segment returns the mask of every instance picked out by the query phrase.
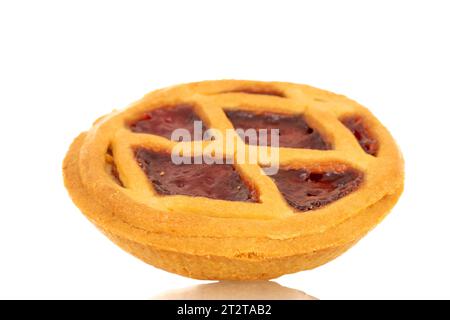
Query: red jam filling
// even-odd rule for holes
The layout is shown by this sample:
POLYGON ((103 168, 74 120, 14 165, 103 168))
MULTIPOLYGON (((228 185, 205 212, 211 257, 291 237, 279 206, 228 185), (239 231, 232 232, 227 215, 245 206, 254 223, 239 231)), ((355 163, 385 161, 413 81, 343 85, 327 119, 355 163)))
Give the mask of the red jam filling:
POLYGON ((154 188, 158 194, 165 195, 182 195, 232 201, 257 202, 258 201, 256 192, 250 189, 248 185, 242 180, 239 174, 232 165, 224 164, 183 164, 177 165, 172 162, 170 154, 158 153, 142 148, 138 148, 135 153, 137 161, 139 165, 152 183, 154 188))
POLYGON ((261 144, 261 141, 267 141, 268 146, 273 145, 270 138, 272 129, 279 129, 279 147, 285 147, 324 150, 330 150, 329 144, 323 139, 318 131, 309 126, 302 116, 298 116, 270 113, 264 113, 258 114, 245 111, 226 111, 227 116, 235 128, 244 130, 251 129, 256 129, 257 131, 261 129, 267 129, 267 138, 264 133, 259 132, 258 137, 258 142, 255 143, 246 137, 241 137, 249 144, 261 144))
POLYGON ((274 96, 284 98, 285 96, 283 92, 274 89, 268 88, 241 88, 243 89, 238 89, 222 92, 223 93, 241 93, 248 94, 261 95, 274 96))
POLYGON ((116 163, 115 164, 113 153, 111 148, 109 148, 107 152, 106 162, 107 168, 107 170, 115 182, 122 187, 124 187, 124 185, 120 177, 120 176, 116 163))
MULTIPOLYGON (((144 133, 158 135, 170 139, 173 131, 177 129, 184 129, 188 130, 193 140, 194 138, 194 121, 202 121, 196 114, 191 106, 187 105, 178 105, 173 107, 165 107, 152 110, 144 114, 144 116, 130 125, 131 130, 136 133, 144 133)), ((206 131, 205 128, 202 124, 202 132, 206 131)))
POLYGON ((343 197, 356 190, 363 180, 363 174, 353 169, 347 169, 343 171, 332 171, 316 172, 305 169, 300 169, 296 170, 292 169, 290 170, 280 170, 277 174, 272 177, 279 189, 289 205, 300 211, 307 211, 317 209, 335 201, 343 197))
POLYGON ((111 174, 114 179, 116 182, 118 184, 123 187, 125 187, 124 186, 120 178, 120 176, 117 167, 115 163, 112 163, 111 166, 111 174))
POLYGON ((378 141, 372 137, 369 131, 362 118, 358 116, 354 116, 352 117, 348 117, 341 120, 341 121, 353 134, 365 152, 371 155, 376 156, 378 152, 379 146, 378 141))

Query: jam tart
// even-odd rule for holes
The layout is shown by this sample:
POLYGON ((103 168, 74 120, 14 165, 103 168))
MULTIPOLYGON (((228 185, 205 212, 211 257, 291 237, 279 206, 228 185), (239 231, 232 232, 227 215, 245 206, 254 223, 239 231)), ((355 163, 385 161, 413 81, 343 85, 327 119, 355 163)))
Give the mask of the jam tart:
MULTIPOLYGON (((396 203, 403 190, 404 170, 403 158, 394 140, 387 130, 366 108, 345 97, 308 86, 288 83, 224 80, 184 84, 152 92, 123 111, 116 111, 97 120, 90 130, 79 135, 72 144, 63 164, 65 184, 74 202, 93 224, 121 248, 152 265, 170 272, 198 279, 220 279, 235 280, 268 279, 317 267, 335 258, 347 250, 379 223, 396 203), (247 153, 261 148, 278 153, 278 171, 271 175, 263 173, 268 162, 225 161, 221 163, 195 162, 197 155, 193 150, 190 163, 175 164, 170 155, 176 145, 203 151, 220 141, 195 134, 195 123, 201 134, 212 128, 221 133, 232 132, 236 148, 243 145, 247 153), (241 135, 238 129, 279 130, 278 145, 270 139, 264 147, 241 135), (170 139, 176 128, 193 135, 193 140, 182 142, 170 139)), ((225 159, 236 160, 237 153, 235 149, 219 154, 225 159)))

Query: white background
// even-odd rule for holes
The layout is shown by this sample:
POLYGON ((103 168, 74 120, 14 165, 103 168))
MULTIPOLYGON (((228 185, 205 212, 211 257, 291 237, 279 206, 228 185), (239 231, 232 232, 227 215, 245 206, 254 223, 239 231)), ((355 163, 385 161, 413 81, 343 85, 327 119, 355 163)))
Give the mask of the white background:
POLYGON ((450 10, 448 1, 244 1, 2 1, 0 5, 0 130, 1 147, 0 168, 0 298, 128 298, 147 299, 165 292, 202 283, 158 270, 121 251, 94 228, 70 201, 62 184, 61 163, 70 142, 78 133, 89 128, 94 119, 116 108, 122 108, 149 91, 177 83, 224 78, 289 81, 308 84, 347 95, 365 105, 389 128, 404 152, 407 178, 405 193, 389 217, 374 231, 344 256, 316 270, 282 277, 276 281, 286 287, 298 289, 321 299, 342 298, 450 298, 450 241, 449 176, 450 10))

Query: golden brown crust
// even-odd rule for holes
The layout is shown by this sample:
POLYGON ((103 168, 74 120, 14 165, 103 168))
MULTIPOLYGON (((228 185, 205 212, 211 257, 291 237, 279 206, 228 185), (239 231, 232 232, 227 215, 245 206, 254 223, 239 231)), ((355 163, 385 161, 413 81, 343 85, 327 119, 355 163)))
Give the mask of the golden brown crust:
POLYGON ((87 217, 118 245, 150 264, 172 272, 200 279, 269 279, 285 274, 316 267, 334 258, 346 250, 382 220, 396 202, 403 189, 403 159, 394 141, 388 132, 368 110, 347 98, 307 86, 284 83, 266 83, 247 81, 224 80, 189 84, 156 91, 146 96, 123 112, 116 112, 97 121, 92 129, 75 140, 64 162, 65 183, 74 201, 87 217), (163 198, 155 195, 147 179, 134 160, 130 146, 141 145, 164 150, 171 149, 173 142, 154 136, 129 134, 124 125, 139 114, 159 106, 187 102, 193 104, 204 120, 224 131, 232 126, 224 116, 221 107, 301 113, 333 143, 334 150, 326 151, 280 148, 280 162, 282 166, 295 168, 304 165, 327 165, 333 163, 345 163, 365 173, 365 182, 357 191, 332 204, 311 212, 299 214, 287 205, 270 178, 261 175, 254 165, 240 165, 241 173, 250 179, 261 195, 261 203, 244 203, 180 196, 163 198), (338 120, 346 115, 362 115, 381 145, 376 158, 364 153, 351 133, 338 120), (115 160, 125 188, 118 185, 105 169, 105 155, 109 147, 114 148, 115 160), (262 87, 284 93, 286 98, 225 92, 262 87))

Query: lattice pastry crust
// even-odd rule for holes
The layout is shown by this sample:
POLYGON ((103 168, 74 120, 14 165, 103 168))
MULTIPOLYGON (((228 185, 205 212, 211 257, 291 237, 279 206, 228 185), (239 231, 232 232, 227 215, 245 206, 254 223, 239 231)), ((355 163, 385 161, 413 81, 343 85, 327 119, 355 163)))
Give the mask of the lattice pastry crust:
MULTIPOLYGON (((397 201, 403 189, 404 172, 402 155, 390 134, 367 109, 346 97, 307 86, 288 83, 224 80, 186 84, 152 92, 123 111, 116 111, 97 120, 90 130, 81 134, 73 143, 64 162, 65 184, 74 202, 89 219, 113 241, 125 250, 154 266, 171 272, 200 279, 270 279, 289 273, 310 269, 328 262, 347 250, 383 219, 397 201), (234 127, 225 111, 243 111, 255 114, 267 113, 300 116, 324 138, 329 146, 328 150, 279 147, 279 164, 282 170, 300 170, 304 168, 316 172, 355 170, 361 174, 361 183, 351 192, 311 210, 299 210, 280 189, 275 180, 263 174, 259 164, 236 164, 234 168, 246 184, 257 196, 257 201, 233 201, 184 195, 168 195, 159 193, 136 159, 136 148, 162 153, 169 152, 176 143, 163 136, 134 132, 130 128, 142 115, 157 109, 168 108, 187 104, 207 126, 223 132, 234 127), (369 133, 372 144, 367 144, 360 132, 349 130, 352 119, 369 133)), ((217 141, 200 141, 201 149, 217 141)), ((224 156, 235 157, 235 153, 228 154, 224 149, 224 156)), ((247 150, 258 147, 246 145, 247 150)))

